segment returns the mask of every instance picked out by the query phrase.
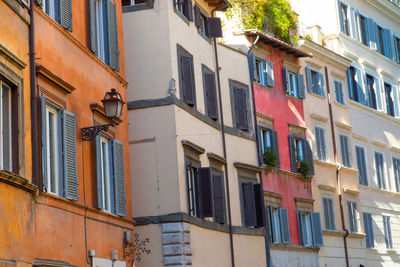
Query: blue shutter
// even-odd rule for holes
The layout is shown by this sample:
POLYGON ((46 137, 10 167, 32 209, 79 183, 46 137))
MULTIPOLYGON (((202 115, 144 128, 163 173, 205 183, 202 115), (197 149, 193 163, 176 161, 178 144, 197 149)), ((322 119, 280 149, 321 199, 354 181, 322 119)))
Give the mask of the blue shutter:
POLYGON ((393 99, 394 109, 394 113, 395 117, 399 117, 400 116, 399 103, 399 98, 398 87, 392 85, 393 99))
POLYGON ((97 200, 98 208, 104 210, 105 208, 103 202, 103 192, 104 190, 102 182, 102 175, 103 177, 102 169, 101 150, 101 142, 100 137, 98 134, 95 139, 96 155, 96 163, 97 183, 97 200))
POLYGON ((107 23, 108 27, 108 38, 109 60, 109 64, 111 68, 117 71, 119 71, 119 58, 118 37, 117 19, 116 10, 116 5, 113 1, 109 0, 108 1, 107 9, 108 19, 107 23))
POLYGON ((250 71, 251 79, 254 80, 255 78, 254 74, 255 72, 256 65, 254 53, 251 53, 248 59, 249 61, 250 71))
POLYGON ((284 88, 286 94, 290 94, 290 87, 289 83, 288 70, 285 66, 283 69, 284 88))
POLYGON ((97 25, 96 23, 95 0, 89 0, 90 21, 90 39, 91 43, 90 48, 98 57, 97 43, 97 31, 96 29, 97 25))
POLYGON ((304 75, 302 74, 297 74, 298 78, 297 81, 298 79, 299 93, 299 98, 304 99, 306 98, 305 93, 305 88, 304 75))
POLYGON ((348 68, 347 71, 347 80, 348 88, 349 98, 353 100, 354 100, 353 87, 353 82, 352 82, 353 80, 352 73, 350 68, 348 68))
POLYGON ((391 34, 390 29, 383 29, 384 44, 385 56, 392 60, 394 59, 393 54, 393 50, 391 34))
POLYGON ((267 77, 268 77, 267 81, 267 85, 272 87, 273 85, 274 87, 274 75, 273 62, 271 61, 266 61, 267 73, 267 77))
POLYGON ((370 18, 366 18, 366 23, 367 41, 368 43, 370 48, 376 50, 377 50, 377 37, 376 39, 377 33, 377 26, 375 22, 370 18))
POLYGON ((47 174, 46 165, 47 159, 46 132, 46 103, 45 98, 43 92, 41 95, 41 122, 42 130, 41 128, 42 139, 41 137, 42 143, 42 163, 43 187, 43 191, 47 192, 47 174))
POLYGON ((345 33, 344 27, 346 26, 344 25, 343 24, 343 18, 341 10, 341 2, 339 1, 337 2, 338 6, 339 19, 340 27, 340 31, 343 33, 345 33))
POLYGON ((305 68, 306 73, 306 77, 307 89, 309 92, 313 92, 312 84, 311 69, 308 67, 305 68))
POLYGON ((65 110, 62 113, 62 119, 63 127, 62 125, 63 133, 63 151, 64 155, 63 160, 64 182, 65 198, 73 200, 78 200, 78 188, 77 165, 77 160, 76 153, 77 155, 76 146, 76 119, 74 114, 65 110))
POLYGON ((72 31, 72 13, 71 0, 60 0, 60 24, 66 29, 70 31, 72 31))
POLYGON ((318 212, 312 212, 310 213, 311 219, 312 232, 313 240, 313 245, 318 247, 323 245, 322 229, 321 222, 320 213, 318 212))
POLYGON ((277 239, 276 237, 277 233, 274 231, 276 230, 274 217, 273 208, 272 206, 268 206, 268 210, 270 222, 271 230, 271 239, 273 243, 275 243, 277 239))
POLYGON ((384 110, 383 109, 382 100, 381 90, 380 81, 379 77, 375 77, 374 80, 374 87, 375 87, 377 102, 376 100, 377 105, 377 109, 380 111, 384 110))
POLYGON ((393 34, 393 42, 395 53, 393 59, 394 57, 395 62, 400 63, 400 58, 398 46, 397 42, 397 38, 396 34, 393 34))
POLYGON ((123 151, 123 144, 117 140, 113 140, 113 173, 115 186, 115 210, 117 215, 122 216, 126 216, 126 209, 125 186, 124 164, 123 151))
POLYGON ((319 80, 319 85, 320 95, 324 97, 325 97, 325 84, 324 77, 323 73, 318 72, 319 80))
MULTIPOLYGON (((363 81, 362 77, 361 69, 357 68, 354 69, 356 69, 357 81, 357 89, 359 98, 359 102, 362 104, 366 104, 366 95, 365 93, 362 84, 363 84, 362 80, 363 81)), ((366 85, 365 83, 365 87, 366 89, 366 85)), ((364 77, 365 79, 365 76, 364 77)))
POLYGON ((297 212, 298 224, 300 240, 301 245, 305 245, 305 240, 306 240, 305 236, 307 234, 303 232, 303 224, 304 224, 302 216, 302 212, 300 211, 297 212))
POLYGON ((282 243, 286 244, 290 244, 290 232, 289 225, 288 210, 285 208, 281 208, 279 209, 280 213, 280 220, 282 236, 282 243))
POLYGON ((262 61, 260 65, 260 83, 263 85, 267 85, 268 78, 268 74, 266 72, 267 66, 266 61, 262 61))
POLYGON ((358 40, 358 36, 356 20, 356 13, 354 8, 352 6, 350 9, 350 19, 349 23, 350 25, 349 29, 351 32, 351 36, 354 40, 358 40))

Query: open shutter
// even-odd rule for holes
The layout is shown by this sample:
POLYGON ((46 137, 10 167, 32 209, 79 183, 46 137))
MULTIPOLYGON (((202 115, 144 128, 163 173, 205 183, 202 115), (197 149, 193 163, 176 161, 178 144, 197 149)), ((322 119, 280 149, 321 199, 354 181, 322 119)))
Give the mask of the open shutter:
POLYGON ((91 44, 90 48, 98 57, 98 53, 97 46, 98 48, 97 39, 97 32, 96 28, 97 26, 96 22, 95 7, 95 0, 89 0, 90 19, 90 38, 91 44))
POLYGON ((306 239, 305 235, 306 235, 305 231, 303 231, 303 226, 305 222, 303 222, 302 212, 300 211, 297 212, 298 224, 300 240, 301 245, 305 245, 305 241, 306 239))
POLYGON ((374 80, 374 85, 376 93, 376 98, 377 108, 380 112, 381 111, 383 110, 382 99, 382 95, 381 90, 380 81, 379 77, 375 77, 374 80))
POLYGON ((259 80, 260 78, 260 84, 265 85, 267 85, 268 77, 267 72, 266 74, 267 68, 266 61, 262 61, 260 65, 260 75, 259 80))
POLYGON ((113 146, 113 173, 114 179, 115 201, 115 211, 117 215, 122 216, 126 216, 126 210, 125 187, 125 182, 124 167, 123 148, 123 144, 117 140, 113 140, 112 144, 113 146))
POLYGON ((109 59, 109 63, 110 67, 116 71, 119 71, 119 59, 118 38, 117 20, 116 9, 116 5, 113 1, 109 0, 108 3, 107 7, 108 15, 108 37, 109 59))
POLYGON ((103 210, 105 209, 104 205, 103 194, 103 190, 104 190, 102 181, 103 173, 102 163, 101 156, 101 144, 100 137, 98 134, 95 139, 96 155, 96 163, 97 183, 97 202, 98 208, 103 210))
MULTIPOLYGON (((47 152, 46 139, 47 141, 46 132, 46 104, 44 95, 42 92, 41 97, 41 131, 42 139, 41 137, 42 145, 42 165, 43 185, 43 191, 47 193, 47 173, 46 168, 47 156, 47 152)), ((1 82, 0 80, 0 84, 1 86, 1 82)))
POLYGON ((75 114, 74 114, 65 110, 62 112, 63 132, 63 147, 64 157, 63 161, 64 165, 63 172, 64 170, 64 180, 65 198, 73 200, 78 200, 78 189, 77 166, 77 160, 76 153, 77 155, 76 146, 76 121, 75 114))
POLYGON ((383 29, 383 33, 385 44, 384 42, 385 48, 385 56, 392 60, 394 59, 393 54, 393 50, 391 34, 390 29, 383 29))
POLYGON ((355 10, 352 6, 350 9, 350 25, 349 29, 351 32, 351 36, 354 40, 358 40, 358 36, 356 20, 356 15, 355 10))
POLYGON ((278 135, 277 131, 271 130, 272 136, 272 147, 274 154, 275 152, 276 158, 275 167, 278 168, 280 168, 280 163, 279 150, 278 135))
POLYGON ((396 34, 393 34, 393 38, 394 52, 394 57, 393 57, 395 61, 395 62, 400 63, 399 49, 397 48, 399 48, 397 42, 397 38, 396 34))
POLYGON ((309 143, 306 139, 303 139, 303 143, 305 154, 305 160, 310 168, 309 175, 314 175, 314 168, 313 153, 309 143))
POLYGON ((247 114, 246 99, 246 94, 244 89, 242 88, 234 88, 234 98, 236 121, 236 125, 238 129, 247 130, 248 128, 247 114))
POLYGON ((345 25, 343 25, 343 18, 341 10, 341 2, 339 0, 337 1, 338 11, 339 16, 340 30, 341 32, 345 33, 345 25))
POLYGON ((192 0, 183 0, 186 1, 186 9, 184 11, 184 15, 191 21, 193 21, 193 9, 192 0))
POLYGON ((367 40, 370 48, 376 50, 377 50, 377 41, 376 34, 377 36, 377 31, 376 27, 377 27, 376 23, 370 18, 366 18, 366 22, 367 40))
POLYGON ((394 111, 395 117, 399 117, 400 116, 399 103, 399 96, 398 87, 396 86, 392 86, 393 98, 394 111))
POLYGON ((282 236, 282 243, 286 244, 290 244, 290 232, 289 225, 288 210, 285 208, 281 208, 279 209, 280 213, 280 220, 282 236))
POLYGON ((256 226, 257 224, 256 215, 256 211, 254 199, 254 191, 253 184, 251 183, 242 183, 243 199, 243 206, 244 218, 245 226, 248 227, 256 226))
POLYGON ((222 224, 225 224, 225 193, 223 180, 223 176, 221 175, 217 175, 213 176, 213 192, 214 210, 214 214, 215 222, 222 224))
POLYGON ((201 14, 200 9, 198 5, 195 5, 194 8, 194 22, 196 27, 200 28, 201 26, 201 14))
POLYGON ((266 61, 266 66, 267 82, 267 86, 272 86, 270 87, 274 86, 274 75, 273 62, 271 61, 266 61))
POLYGON ((366 104, 366 95, 363 88, 363 82, 361 69, 357 68, 355 68, 356 70, 357 85, 357 89, 358 93, 359 101, 361 104, 366 104))
POLYGON ((217 100, 216 89, 215 82, 215 78, 214 74, 209 73, 205 73, 204 75, 206 91, 207 109, 207 116, 213 119, 218 119, 217 100))
POLYGON ((299 91, 299 98, 304 99, 306 98, 305 93, 305 88, 304 75, 302 74, 297 74, 298 85, 299 91))
POLYGON ((222 30, 222 26, 221 19, 217 17, 210 17, 207 19, 208 31, 208 37, 211 38, 219 38, 223 37, 222 30))
POLYGON ((250 73, 251 79, 255 80, 255 67, 256 69, 255 57, 254 53, 250 53, 249 57, 248 57, 250 73))
POLYGON ((256 214, 256 227, 263 227, 264 225, 264 221, 263 202, 264 200, 263 195, 264 197, 263 190, 261 184, 254 184, 254 198, 256 214))
POLYGON ((277 233, 275 231, 275 223, 273 211, 273 207, 272 206, 268 206, 268 221, 270 229, 270 235, 272 244, 273 243, 275 243, 277 239, 276 236, 277 233))
POLYGON ((189 56, 184 55, 180 55, 181 76, 183 101, 187 104, 190 105, 194 105, 195 103, 194 87, 193 74, 192 58, 189 56))
POLYGON ((263 164, 264 162, 263 156, 264 154, 264 149, 262 140, 263 140, 262 132, 259 125, 257 125, 258 139, 258 149, 260 164, 263 164))
POLYGON ((354 100, 353 87, 353 80, 351 68, 348 68, 347 71, 347 78, 348 90, 349 98, 353 100, 354 100))
POLYGON ((323 246, 322 228, 321 223, 320 213, 318 212, 312 212, 310 213, 311 219, 312 232, 313 240, 313 245, 317 247, 322 246, 323 246))
POLYGON ((325 97, 325 88, 324 75, 322 73, 318 72, 318 90, 320 93, 320 95, 325 97))
POLYGON ((311 69, 308 67, 305 68, 306 74, 306 78, 307 88, 308 92, 313 92, 313 90, 312 86, 313 86, 312 82, 311 69))
POLYGON ((284 88, 286 94, 288 94, 290 93, 290 86, 289 84, 290 80, 289 82, 288 70, 285 66, 283 69, 284 88))
POLYGON ((363 213, 364 229, 366 236, 365 241, 366 239, 366 247, 369 248, 373 248, 375 247, 374 240, 374 235, 373 231, 372 218, 371 214, 367 213, 363 213))
POLYGON ((294 141, 294 137, 290 135, 289 134, 288 140, 289 138, 289 145, 290 159, 291 171, 294 172, 299 172, 297 171, 296 160, 295 148, 294 141))
POLYGON ((60 0, 60 24, 66 29, 72 32, 72 13, 71 0, 60 0))
POLYGON ((200 217, 202 218, 209 217, 213 217, 212 200, 211 174, 211 168, 200 168, 200 172, 198 184, 199 186, 199 198, 200 204, 199 202, 200 210, 200 217))

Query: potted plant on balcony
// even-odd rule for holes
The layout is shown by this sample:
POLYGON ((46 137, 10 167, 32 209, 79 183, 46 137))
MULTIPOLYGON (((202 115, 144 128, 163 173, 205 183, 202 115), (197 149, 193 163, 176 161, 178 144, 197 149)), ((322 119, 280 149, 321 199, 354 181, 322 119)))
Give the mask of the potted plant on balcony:
POLYGON ((267 164, 267 174, 270 170, 271 172, 271 167, 275 167, 277 159, 277 155, 276 154, 271 148, 266 148, 263 154, 263 161, 266 166, 267 164))
POLYGON ((302 161, 300 161, 296 163, 296 165, 298 172, 304 176, 304 179, 307 179, 309 177, 309 173, 311 169, 307 162, 304 160, 302 161))

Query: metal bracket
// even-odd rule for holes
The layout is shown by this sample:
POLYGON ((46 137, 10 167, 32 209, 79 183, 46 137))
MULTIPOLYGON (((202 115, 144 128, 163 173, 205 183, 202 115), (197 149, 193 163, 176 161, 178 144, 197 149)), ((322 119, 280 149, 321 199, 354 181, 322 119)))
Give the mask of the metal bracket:
POLYGON ((111 124, 101 125, 82 128, 81 127, 81 132, 83 141, 90 141, 94 139, 101 131, 107 131, 109 127, 113 127, 115 126, 115 122, 111 124))

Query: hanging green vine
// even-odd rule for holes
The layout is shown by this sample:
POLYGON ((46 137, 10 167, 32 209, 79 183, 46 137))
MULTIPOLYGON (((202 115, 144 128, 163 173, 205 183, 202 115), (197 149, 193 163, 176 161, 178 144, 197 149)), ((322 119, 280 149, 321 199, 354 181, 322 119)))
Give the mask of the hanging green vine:
POLYGON ((260 31, 270 31, 277 37, 288 43, 293 44, 298 41, 296 34, 298 18, 297 14, 293 10, 288 0, 231 0, 232 8, 229 9, 226 14, 228 19, 230 19, 234 16, 238 16, 242 27, 245 30, 252 29, 256 29, 260 31))

